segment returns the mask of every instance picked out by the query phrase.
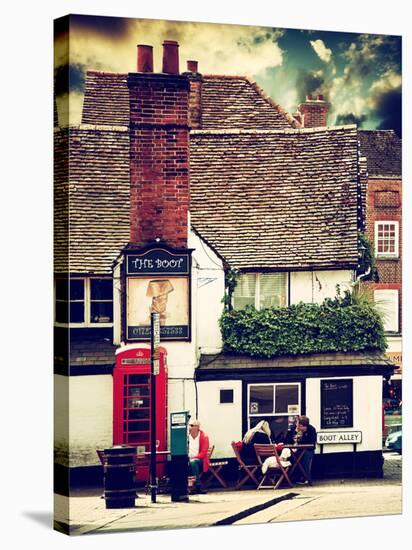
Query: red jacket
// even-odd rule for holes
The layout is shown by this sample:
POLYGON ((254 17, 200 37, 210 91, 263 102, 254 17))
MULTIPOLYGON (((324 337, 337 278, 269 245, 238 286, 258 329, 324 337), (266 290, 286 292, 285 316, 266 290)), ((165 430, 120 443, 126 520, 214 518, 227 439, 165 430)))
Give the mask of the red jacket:
POLYGON ((203 471, 206 472, 209 468, 209 463, 210 463, 208 455, 209 443, 209 439, 202 430, 200 430, 199 443, 199 451, 197 455, 190 458, 195 459, 197 458, 202 460, 203 464, 203 471))

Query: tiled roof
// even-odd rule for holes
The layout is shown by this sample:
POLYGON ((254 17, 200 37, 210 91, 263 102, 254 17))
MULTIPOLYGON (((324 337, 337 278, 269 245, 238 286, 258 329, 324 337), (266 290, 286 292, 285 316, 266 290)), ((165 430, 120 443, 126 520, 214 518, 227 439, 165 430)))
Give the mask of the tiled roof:
POLYGON ((334 366, 380 366, 394 368, 393 363, 383 354, 379 352, 338 352, 338 353, 304 354, 276 357, 268 359, 251 357, 246 355, 237 355, 224 353, 213 355, 201 355, 200 364, 198 370, 220 370, 246 369, 291 368, 295 367, 300 368, 304 368, 334 366))
POLYGON ((105 124, 117 126, 129 124, 129 91, 127 85, 127 74, 99 72, 95 71, 88 71, 86 76, 85 91, 82 115, 82 123, 91 124, 105 124))
MULTIPOLYGON (((256 83, 244 76, 231 76, 207 75, 203 77, 202 94, 202 128, 245 128, 278 129, 300 126, 296 120, 288 114, 268 96, 264 92, 256 83)), ((82 122, 90 124, 127 125, 129 120, 129 112, 127 80, 127 74, 110 73, 94 71, 88 71, 86 77, 85 93, 82 117, 82 122)))
POLYGON ((282 129, 300 126, 296 120, 288 114, 268 96, 264 92, 255 82, 243 76, 204 75, 203 79, 202 96, 202 129, 240 128, 263 129, 282 129))
POLYGON ((359 135, 361 154, 367 158, 368 174, 372 176, 401 177, 402 171, 401 159, 402 151, 402 143, 400 139, 393 130, 360 130, 359 135))
POLYGON ((336 128, 272 131, 192 131, 191 136, 190 168, 191 180, 191 223, 200 236, 233 267, 242 269, 265 268, 339 268, 356 266, 358 257, 357 240, 357 197, 358 163, 357 131, 355 125, 336 128))
POLYGON ((121 249, 130 239, 129 206, 129 133, 123 129, 84 126, 80 128, 73 128, 55 131, 55 261, 55 269, 57 273, 71 272, 110 273, 112 263, 121 249))

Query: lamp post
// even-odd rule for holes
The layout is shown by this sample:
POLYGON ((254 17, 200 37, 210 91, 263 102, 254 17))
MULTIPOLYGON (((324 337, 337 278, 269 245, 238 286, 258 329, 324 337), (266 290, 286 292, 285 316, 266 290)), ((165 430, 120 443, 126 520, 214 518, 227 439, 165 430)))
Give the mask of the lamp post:
POLYGON ((157 484, 156 473, 156 375, 159 374, 159 356, 160 334, 160 314, 151 312, 151 317, 151 399, 151 437, 150 472, 150 482, 151 500, 154 504, 156 501, 157 484))

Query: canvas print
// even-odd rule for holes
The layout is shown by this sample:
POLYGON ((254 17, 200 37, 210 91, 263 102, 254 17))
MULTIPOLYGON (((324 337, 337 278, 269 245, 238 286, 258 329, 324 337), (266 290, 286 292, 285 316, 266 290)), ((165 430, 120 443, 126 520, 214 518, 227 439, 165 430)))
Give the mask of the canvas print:
POLYGON ((358 33, 78 15, 71 15, 55 20, 54 115, 54 355, 55 426, 54 449, 55 530, 74 535, 397 514, 402 513, 402 299, 401 36, 358 33))

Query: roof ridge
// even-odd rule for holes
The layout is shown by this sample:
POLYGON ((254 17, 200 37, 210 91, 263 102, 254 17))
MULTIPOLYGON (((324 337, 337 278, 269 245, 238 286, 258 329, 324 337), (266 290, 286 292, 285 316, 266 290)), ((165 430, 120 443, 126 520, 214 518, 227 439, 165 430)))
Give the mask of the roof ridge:
POLYGON ((296 128, 274 129, 258 129, 254 128, 250 129, 208 129, 201 129, 191 130, 190 135, 202 135, 210 134, 214 135, 225 134, 230 134, 234 135, 239 134, 283 134, 314 133, 326 133, 331 131, 344 130, 353 130, 357 128, 357 126, 353 124, 349 125, 344 125, 324 127, 306 128, 296 128))
POLYGON ((114 76, 125 77, 129 74, 128 73, 116 72, 106 71, 102 71, 90 69, 89 68, 86 72, 86 75, 91 74, 107 76, 114 76))
POLYGON ((289 113, 285 109, 275 102, 273 98, 266 93, 263 89, 256 81, 251 79, 250 77, 246 76, 245 78, 247 81, 260 96, 268 103, 274 108, 278 111, 278 112, 292 127, 297 129, 302 127, 300 123, 289 113))

